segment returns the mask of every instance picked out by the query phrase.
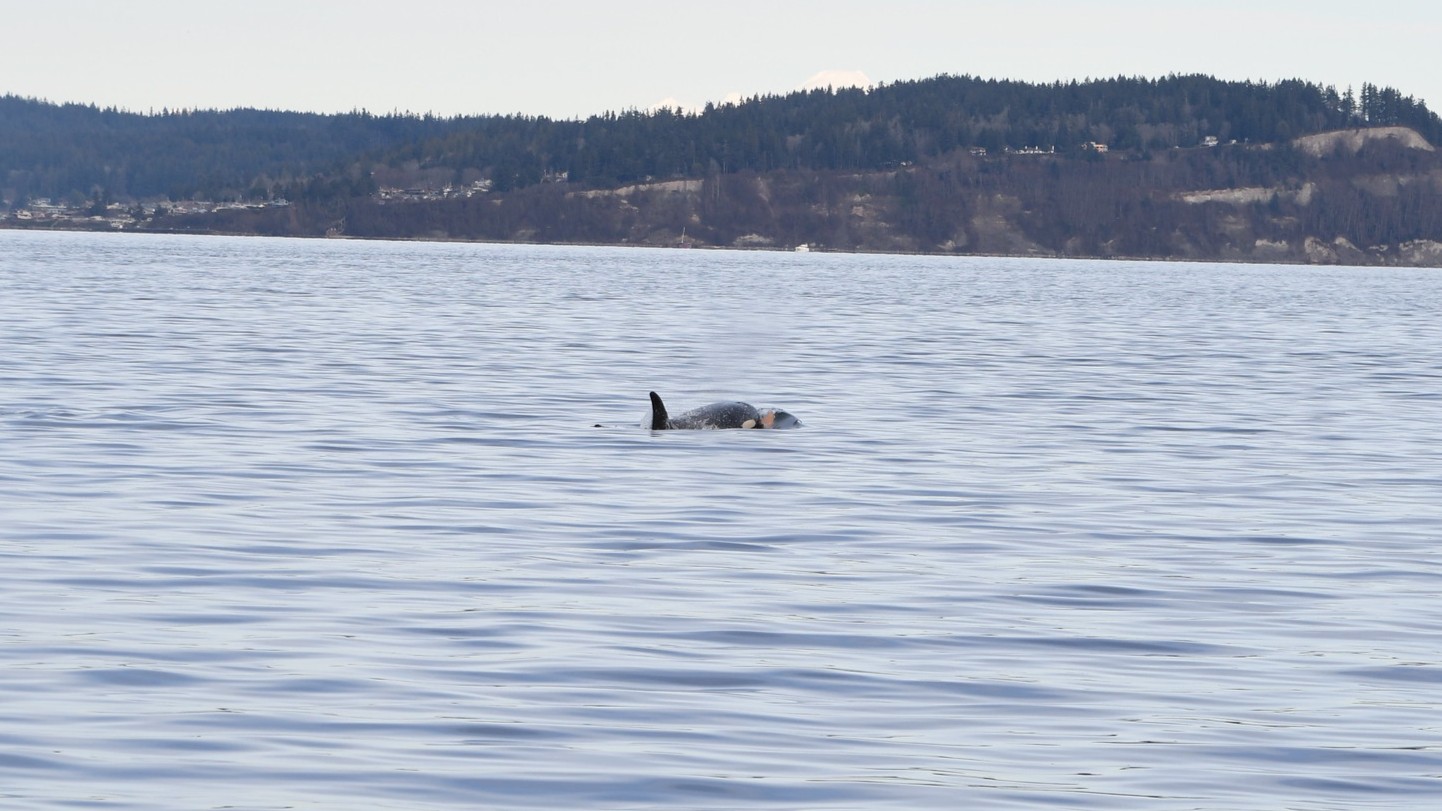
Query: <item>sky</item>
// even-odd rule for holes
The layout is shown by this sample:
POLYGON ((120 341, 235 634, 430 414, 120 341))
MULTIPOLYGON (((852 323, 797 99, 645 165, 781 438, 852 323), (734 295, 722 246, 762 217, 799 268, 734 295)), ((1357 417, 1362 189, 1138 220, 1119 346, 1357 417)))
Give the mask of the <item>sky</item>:
POLYGON ((0 0, 0 93, 131 110, 256 108, 316 112, 411 112, 443 115, 517 113, 567 119, 665 104, 690 108, 714 101, 789 92, 810 83, 892 82, 950 74, 1033 81, 1202 73, 1224 79, 1274 81, 1298 78, 1344 90, 1366 82, 1396 88, 1442 113, 1442 4, 1434 0, 1385 0, 1369 3, 1322 0, 1198 0, 1186 3, 1131 0, 940 2, 936 0, 656 2, 650 0, 493 2, 453 0, 249 0, 224 3, 201 0, 0 0))

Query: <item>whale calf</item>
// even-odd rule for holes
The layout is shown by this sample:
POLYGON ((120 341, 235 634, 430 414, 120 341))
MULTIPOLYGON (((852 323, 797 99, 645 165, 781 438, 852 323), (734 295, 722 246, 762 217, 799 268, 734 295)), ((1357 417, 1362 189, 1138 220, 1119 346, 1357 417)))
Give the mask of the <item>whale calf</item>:
POLYGON ((781 409, 758 409, 747 403, 736 401, 715 402, 671 417, 659 395, 653 391, 649 393, 651 403, 650 430, 768 429, 776 429, 801 427, 801 423, 796 417, 781 409))

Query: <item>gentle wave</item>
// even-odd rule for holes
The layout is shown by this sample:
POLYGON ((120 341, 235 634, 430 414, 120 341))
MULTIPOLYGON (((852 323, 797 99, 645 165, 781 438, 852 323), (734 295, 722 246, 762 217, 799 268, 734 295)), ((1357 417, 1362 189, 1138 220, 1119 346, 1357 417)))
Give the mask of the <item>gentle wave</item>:
POLYGON ((1434 449, 1442 444, 1442 276, 1413 270, 1087 262, 0 232, 0 385, 0 803, 34 809, 805 808, 1419 808, 1442 791, 1437 538, 1442 516, 1434 449), (638 427, 652 389, 678 410, 723 398, 787 408, 806 423, 804 431, 647 431, 638 427))

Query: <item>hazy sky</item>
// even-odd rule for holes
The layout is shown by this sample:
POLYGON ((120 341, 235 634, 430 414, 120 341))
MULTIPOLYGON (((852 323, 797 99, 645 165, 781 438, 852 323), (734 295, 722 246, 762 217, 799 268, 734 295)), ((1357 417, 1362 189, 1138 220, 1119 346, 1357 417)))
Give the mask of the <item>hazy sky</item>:
POLYGON ((1367 81, 1396 88, 1442 112, 1442 4, 1435 0, 1309 0, 1198 0, 1182 3, 1133 0, 944 2, 924 0, 688 3, 641 0, 492 2, 452 0, 248 0, 223 3, 204 0, 0 0, 0 92, 58 101, 76 101, 131 109, 251 107, 328 112, 353 110, 433 112, 444 115, 516 112, 570 118, 611 110, 649 107, 666 98, 694 106, 732 94, 785 93, 822 71, 857 71, 880 83, 949 73, 1038 81, 1203 72, 1227 79, 1304 79, 1344 89, 1367 81))

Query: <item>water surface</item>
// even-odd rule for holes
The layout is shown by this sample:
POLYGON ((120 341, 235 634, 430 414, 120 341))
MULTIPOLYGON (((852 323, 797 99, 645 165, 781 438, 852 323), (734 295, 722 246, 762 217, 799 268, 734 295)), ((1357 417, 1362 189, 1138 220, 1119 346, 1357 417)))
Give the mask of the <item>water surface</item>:
POLYGON ((906 257, 0 232, 0 806, 31 809, 919 809, 992 808, 1285 809, 1426 808, 1442 799, 1442 571, 1436 550, 1442 535, 1442 275, 1418 270, 906 257), (807 424, 801 431, 649 432, 638 428, 652 388, 676 411, 721 398, 786 408, 807 424))

